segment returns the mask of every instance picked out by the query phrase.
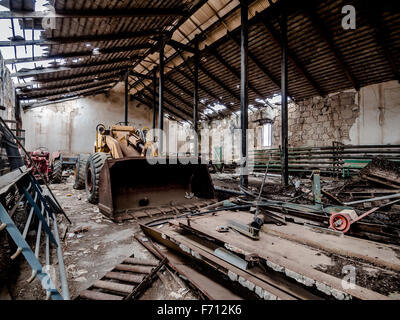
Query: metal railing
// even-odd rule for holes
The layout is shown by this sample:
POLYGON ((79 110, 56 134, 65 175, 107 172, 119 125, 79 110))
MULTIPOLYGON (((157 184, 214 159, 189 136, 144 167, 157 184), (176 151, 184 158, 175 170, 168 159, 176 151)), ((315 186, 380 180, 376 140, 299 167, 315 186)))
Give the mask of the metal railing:
MULTIPOLYGON (((314 170, 320 170, 321 173, 328 175, 345 177, 356 174, 376 156, 383 156, 389 160, 396 161, 400 161, 400 145, 343 145, 335 142, 332 146, 316 147, 303 147, 289 148, 289 173, 310 173, 314 170)), ((266 149, 249 151, 249 164, 254 167, 254 171, 264 171, 267 165, 268 159, 270 159, 269 168, 269 172, 281 173, 281 151, 279 147, 272 149, 266 149)))
POLYGON ((22 253, 32 269, 32 276, 27 280, 30 284, 37 276, 41 282, 43 288, 46 292, 46 298, 57 300, 69 300, 70 297, 58 229, 57 218, 55 214, 54 204, 49 199, 49 195, 45 194, 41 187, 30 171, 23 167, 0 178, 0 197, 2 200, 0 203, 0 232, 7 231, 16 246, 16 250, 11 256, 11 260, 16 260, 22 253), (58 265, 59 273, 59 279, 62 295, 58 290, 55 275, 51 271, 52 256, 51 251, 53 247, 56 251, 57 260, 53 261, 53 265, 58 265), (36 230, 36 238, 32 247, 28 244, 27 235, 30 230, 36 230), (18 213, 18 220, 26 216, 26 219, 21 226, 21 221, 15 222, 16 212, 19 208, 23 211, 18 213), (44 242, 44 258, 41 254, 42 250, 44 242), (42 266, 41 260, 45 262, 45 267, 42 266))

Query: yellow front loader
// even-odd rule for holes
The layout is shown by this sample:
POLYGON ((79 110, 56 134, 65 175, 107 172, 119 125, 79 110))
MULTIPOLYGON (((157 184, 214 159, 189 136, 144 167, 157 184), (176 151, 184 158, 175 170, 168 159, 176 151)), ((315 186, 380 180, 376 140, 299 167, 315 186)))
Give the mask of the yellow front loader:
POLYGON ((131 126, 116 124, 107 129, 104 125, 100 124, 96 127, 96 139, 94 151, 87 160, 85 170, 85 187, 88 201, 92 203, 98 203, 101 212, 112 219, 118 221, 120 216, 139 209, 157 208, 168 205, 184 205, 200 199, 215 199, 214 189, 207 165, 197 164, 180 164, 176 158, 166 160, 167 164, 151 164, 146 157, 158 158, 158 149, 152 138, 146 139, 146 135, 150 133, 148 127, 141 130, 131 126))

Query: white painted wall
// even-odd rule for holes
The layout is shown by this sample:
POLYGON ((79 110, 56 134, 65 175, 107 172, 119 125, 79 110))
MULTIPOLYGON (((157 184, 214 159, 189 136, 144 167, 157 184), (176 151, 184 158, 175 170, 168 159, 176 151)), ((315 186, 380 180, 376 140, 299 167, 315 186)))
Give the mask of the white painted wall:
POLYGON ((356 103, 360 105, 360 115, 350 130, 350 140, 345 144, 360 144, 364 145, 379 144, 400 144, 400 84, 396 80, 372 85, 360 89, 360 96, 356 98, 356 103))
MULTIPOLYGON (((124 120, 124 94, 116 90, 112 90, 108 97, 103 94, 92 97, 46 106, 29 110, 23 113, 22 118, 23 122, 23 126, 26 131, 26 146, 27 150, 33 150, 41 146, 45 146, 51 151, 60 151, 66 154, 88 153, 92 152, 95 140, 95 128, 100 123, 108 126, 124 120)), ((139 104, 135 101, 129 102, 129 121, 139 128, 146 126, 151 128, 152 124, 152 111, 146 106, 139 104)))

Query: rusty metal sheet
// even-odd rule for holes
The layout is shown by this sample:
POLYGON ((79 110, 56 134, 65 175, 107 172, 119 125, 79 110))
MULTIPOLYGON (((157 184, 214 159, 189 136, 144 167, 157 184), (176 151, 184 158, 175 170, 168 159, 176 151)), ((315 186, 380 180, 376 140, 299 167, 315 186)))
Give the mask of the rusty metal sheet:
POLYGON ((202 199, 215 199, 215 194, 213 184, 208 170, 208 166, 204 164, 181 164, 177 158, 168 158, 165 164, 150 164, 144 157, 130 157, 132 158, 115 159, 107 160, 101 171, 99 181, 99 208, 101 212, 110 218, 118 221, 118 216, 126 214, 130 211, 137 209, 150 209, 165 206, 180 206, 189 205, 202 199))

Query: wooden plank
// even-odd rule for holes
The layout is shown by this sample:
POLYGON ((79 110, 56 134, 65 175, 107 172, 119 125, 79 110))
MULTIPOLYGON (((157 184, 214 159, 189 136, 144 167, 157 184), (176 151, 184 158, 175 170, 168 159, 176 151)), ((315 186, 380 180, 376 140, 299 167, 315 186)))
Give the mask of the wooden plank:
POLYGON ((118 292, 122 293, 129 294, 132 292, 135 287, 136 286, 110 282, 111 281, 97 280, 98 281, 94 282, 93 287, 101 289, 109 290, 111 291, 118 292))
POLYGON ((301 277, 305 277, 314 281, 317 288, 333 288, 335 293, 343 293, 359 299, 372 300, 379 300, 388 299, 388 297, 356 285, 354 288, 343 288, 341 279, 315 269, 319 266, 324 265, 328 266, 332 264, 331 258, 319 250, 313 249, 297 243, 261 232, 259 241, 255 241, 234 232, 222 233, 216 232, 216 227, 220 225, 226 225, 228 220, 233 219, 245 224, 252 222, 253 215, 245 212, 238 212, 222 211, 211 217, 209 216, 197 217, 190 220, 190 226, 188 226, 186 221, 182 219, 176 222, 191 229, 195 232, 211 237, 223 243, 225 247, 230 249, 231 251, 238 252, 247 256, 257 256, 266 261, 278 267, 283 272, 294 273, 301 277))
MULTIPOLYGON (((210 300, 242 300, 242 298, 238 295, 229 289, 212 279, 203 272, 201 272, 191 266, 187 259, 175 252, 166 248, 162 249, 156 248, 153 245, 155 252, 154 254, 160 258, 162 256, 167 258, 169 267, 188 280, 191 285, 198 289, 200 293, 210 300)), ((149 246, 149 241, 142 243, 144 245, 149 246)))
POLYGON ((148 274, 152 272, 153 267, 141 266, 136 266, 124 264, 120 264, 115 267, 116 270, 133 272, 136 273, 148 274))
POLYGON ((267 227, 263 227, 263 231, 269 234, 308 245, 326 251, 345 256, 360 259, 373 264, 398 271, 400 271, 400 258, 396 252, 397 247, 363 239, 360 239, 344 235, 339 237, 333 234, 322 233, 311 229, 312 228, 300 226, 292 223, 287 223, 287 226, 279 226, 270 225, 267 227))
POLYGON ((124 263, 136 265, 147 266, 154 266, 154 267, 158 266, 159 262, 151 260, 145 259, 132 258, 128 258, 124 260, 124 263))
POLYGON ((142 275, 138 275, 128 274, 120 272, 108 272, 107 274, 106 272, 105 278, 107 278, 117 280, 124 281, 132 283, 140 283, 144 278, 144 276, 142 275))
POLYGON ((92 300, 100 300, 104 301, 113 300, 121 300, 124 298, 123 297, 115 295, 99 292, 91 290, 85 290, 81 292, 79 296, 81 298, 92 300))

